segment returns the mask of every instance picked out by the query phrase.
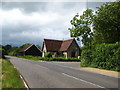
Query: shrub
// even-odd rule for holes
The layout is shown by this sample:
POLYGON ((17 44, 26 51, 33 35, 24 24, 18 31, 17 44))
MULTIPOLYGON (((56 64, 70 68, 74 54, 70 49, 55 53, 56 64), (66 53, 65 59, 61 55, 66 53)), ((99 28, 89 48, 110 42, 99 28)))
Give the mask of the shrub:
POLYGON ((39 60, 50 61, 78 61, 79 63, 80 59, 76 58, 67 58, 67 59, 63 57, 49 57, 51 58, 45 57, 40 57, 39 60))
POLYGON ((5 58, 4 54, 5 56, 5 50, 2 48, 0 48, 0 58, 5 58))
POLYGON ((67 59, 63 57, 49 57, 51 58, 47 57, 43 57, 29 56, 16 56, 18 57, 27 59, 32 60, 39 61, 37 60, 48 61, 66 61, 64 62, 68 61, 72 61, 70 62, 75 61, 80 62, 80 59, 76 58, 67 58, 67 59))
POLYGON ((91 64, 92 58, 92 51, 90 49, 86 49, 82 51, 81 56, 81 60, 82 58, 81 62, 81 66, 89 66, 91 64))
POLYGON ((116 42, 118 43, 112 44, 103 44, 97 45, 93 48, 95 49, 86 48, 82 50, 81 62, 81 66, 87 66, 100 68, 110 70, 120 71, 120 43, 116 42))
POLYGON ((45 55, 45 57, 52 57, 52 53, 51 52, 47 52, 45 55))

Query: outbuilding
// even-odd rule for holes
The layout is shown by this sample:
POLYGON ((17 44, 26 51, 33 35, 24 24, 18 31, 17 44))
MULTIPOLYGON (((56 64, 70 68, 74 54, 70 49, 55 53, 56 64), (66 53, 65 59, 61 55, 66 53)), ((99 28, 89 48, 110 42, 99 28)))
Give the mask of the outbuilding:
POLYGON ((20 50, 18 54, 18 55, 23 56, 27 55, 38 56, 42 56, 42 52, 38 47, 33 44, 28 44, 30 45, 26 45, 21 49, 20 50))

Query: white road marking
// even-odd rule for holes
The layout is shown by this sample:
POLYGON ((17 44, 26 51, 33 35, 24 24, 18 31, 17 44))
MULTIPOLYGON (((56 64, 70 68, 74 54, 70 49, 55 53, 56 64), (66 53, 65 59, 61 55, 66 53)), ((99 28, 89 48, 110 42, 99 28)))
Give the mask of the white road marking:
MULTIPOLYGON (((29 90, 29 89, 25 81, 22 76, 21 74, 20 77, 22 80, 24 84, 27 89, 28 90, 29 90)), ((15 66, 13 67, 16 69, 17 69, 15 66)))
POLYGON ((73 76, 63 73, 62 72, 63 75, 73 78, 77 80, 79 80, 86 83, 96 86, 102 88, 106 88, 99 85, 89 82, 79 78, 77 78, 73 76))
POLYGON ((28 90, 29 90, 29 89, 26 83, 21 75, 20 76, 20 77, 22 80, 24 84, 27 89, 28 90))
POLYGON ((53 64, 63 67, 66 67, 72 69, 79 70, 92 73, 98 74, 111 77, 118 78, 120 78, 118 75, 118 77, 114 76, 101 73, 94 72, 86 70, 83 70, 79 68, 80 69, 68 66, 60 65, 59 65, 55 63, 51 63, 53 62, 49 63, 51 62, 48 63, 53 64))

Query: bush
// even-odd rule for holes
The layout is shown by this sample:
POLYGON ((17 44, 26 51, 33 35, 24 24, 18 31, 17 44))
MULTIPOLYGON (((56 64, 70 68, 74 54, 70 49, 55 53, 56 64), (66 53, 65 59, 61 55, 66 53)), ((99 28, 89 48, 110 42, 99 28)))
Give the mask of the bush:
POLYGON ((8 55, 13 56, 17 56, 18 53, 20 49, 19 47, 12 47, 8 53, 8 55))
POLYGON ((5 50, 2 48, 0 48, 0 58, 4 58, 5 60, 5 50))
POLYGON ((87 48, 83 49, 81 59, 81 66, 87 66, 100 68, 110 70, 120 71, 120 43, 116 42, 118 43, 112 44, 104 44, 96 45, 94 48, 94 49, 87 48))
POLYGON ((51 52, 47 52, 45 55, 45 57, 52 57, 52 53, 51 52))
POLYGON ((40 61, 38 60, 47 61, 63 61, 67 62, 68 61, 72 61, 70 62, 75 61, 80 62, 80 59, 76 58, 66 58, 68 59, 61 57, 49 57, 51 58, 46 57, 42 57, 30 56, 16 56, 18 57, 27 59, 31 60, 40 61))
POLYGON ((78 61, 79 63, 80 59, 76 58, 67 58, 67 59, 63 57, 49 57, 51 58, 45 57, 39 57, 39 60, 48 61, 78 61))
POLYGON ((82 51, 81 56, 82 60, 81 61, 81 66, 89 66, 91 64, 92 58, 92 51, 90 49, 86 49, 82 51))

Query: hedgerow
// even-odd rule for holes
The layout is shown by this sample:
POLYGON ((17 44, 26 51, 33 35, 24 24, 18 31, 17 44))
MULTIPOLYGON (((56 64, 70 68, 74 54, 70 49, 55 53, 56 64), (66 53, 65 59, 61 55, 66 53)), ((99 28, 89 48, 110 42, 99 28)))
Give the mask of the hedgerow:
POLYGON ((99 68, 110 70, 120 71, 120 42, 118 42, 114 44, 102 44, 94 46, 94 48, 85 47, 82 51, 81 58, 81 66, 87 66, 99 68))
POLYGON ((31 60, 40 61, 38 60, 47 61, 63 61, 67 62, 68 61, 72 61, 70 62, 75 61, 80 62, 80 59, 76 58, 71 58, 57 57, 43 57, 29 56, 16 56, 18 57, 27 59, 31 60))

